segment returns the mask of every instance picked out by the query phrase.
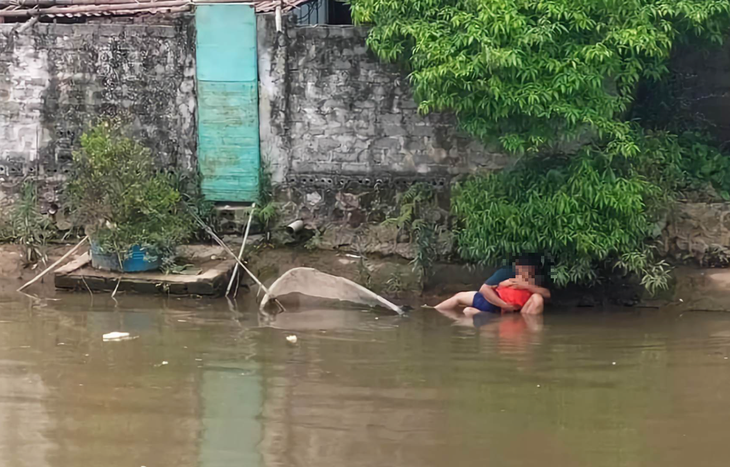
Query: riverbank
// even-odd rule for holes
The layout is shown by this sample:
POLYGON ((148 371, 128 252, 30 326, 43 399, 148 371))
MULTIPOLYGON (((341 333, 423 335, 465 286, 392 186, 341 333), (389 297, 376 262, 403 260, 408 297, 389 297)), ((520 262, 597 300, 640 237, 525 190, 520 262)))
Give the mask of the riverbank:
MULTIPOLYGON (((309 251, 300 247, 287 247, 273 248, 258 244, 248 260, 250 268, 265 284, 269 284, 286 271, 295 267, 310 267, 355 281, 392 300, 416 307, 425 303, 432 304, 455 292, 475 289, 492 272, 488 269, 470 267, 462 264, 438 263, 422 294, 417 276, 413 271, 409 261, 397 256, 360 255, 330 250, 309 251)), ((601 310, 621 308, 670 308, 689 311, 730 311, 730 269, 712 269, 681 265, 674 270, 673 288, 657 297, 648 297, 637 285, 618 280, 590 288, 575 287, 554 291, 553 309, 575 308, 601 310)), ((44 269, 42 265, 24 267, 19 246, 4 244, 0 246, 0 293, 12 292, 44 269)), ((182 257, 194 261, 227 261, 226 253, 218 245, 198 244, 182 246, 179 252, 182 257)), ((29 290, 41 296, 50 296, 56 293, 51 274, 29 290)), ((67 252, 73 245, 52 245, 48 249, 49 264, 67 252)), ((256 286, 246 279, 242 293, 256 286)))

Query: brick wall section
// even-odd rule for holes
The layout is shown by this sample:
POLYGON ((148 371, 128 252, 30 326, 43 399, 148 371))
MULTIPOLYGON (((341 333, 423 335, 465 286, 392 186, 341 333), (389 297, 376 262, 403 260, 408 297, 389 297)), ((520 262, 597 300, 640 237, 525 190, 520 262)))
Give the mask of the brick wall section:
POLYGON ((273 154, 276 179, 293 183, 305 176, 348 175, 355 176, 433 178, 469 173, 479 168, 498 169, 505 166, 507 159, 495 151, 490 151, 469 137, 457 132, 455 120, 451 115, 435 114, 425 117, 419 116, 406 77, 397 67, 381 63, 366 47, 367 28, 347 26, 288 27, 285 38, 277 37, 271 17, 262 14, 259 18, 259 60, 262 85, 260 99, 271 113, 262 115, 262 155, 273 154), (282 61, 286 61, 286 70, 281 69, 282 61), (281 163, 282 155, 289 158, 281 163))
POLYGON ((118 117, 128 124, 133 134, 153 150, 161 165, 189 168, 195 164, 196 142, 196 124, 194 31, 189 17, 180 17, 172 25, 58 24, 38 24, 19 34, 12 24, 0 25, 0 194, 7 202, 23 176, 34 175, 42 181, 43 199, 46 203, 55 201, 57 190, 69 169, 72 151, 78 144, 80 136, 92 121, 102 118, 118 117))

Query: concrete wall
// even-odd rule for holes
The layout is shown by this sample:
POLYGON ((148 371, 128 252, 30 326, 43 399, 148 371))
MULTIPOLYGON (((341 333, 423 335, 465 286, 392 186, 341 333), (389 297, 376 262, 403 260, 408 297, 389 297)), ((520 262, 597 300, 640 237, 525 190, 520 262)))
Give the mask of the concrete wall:
POLYGON ((383 64, 365 46, 367 30, 361 27, 324 25, 297 27, 287 23, 286 33, 275 32, 273 16, 261 14, 258 18, 259 38, 260 111, 262 155, 270 162, 276 182, 292 185, 313 182, 326 185, 337 185, 339 176, 374 184, 377 179, 385 181, 400 177, 445 182, 452 176, 471 172, 478 168, 497 169, 504 167, 508 160, 502 155, 488 149, 456 130, 455 120, 451 115, 435 114, 424 117, 419 116, 406 77, 396 66, 383 64))
POLYGON ((730 266, 730 203, 678 203, 672 211, 662 237, 663 247, 662 253, 680 261, 693 260, 704 266, 730 266))
MULTIPOLYGON (((702 49, 688 46, 678 48, 674 54, 670 63, 669 89, 675 99, 670 103, 673 107, 667 118, 683 125, 688 122, 705 128, 726 147, 730 139, 730 40, 722 46, 702 49)), ((656 99, 663 99, 660 94, 656 99)))
POLYGON ((0 196, 5 199, 14 192, 21 178, 30 174, 40 178, 44 202, 53 202, 57 194, 55 189, 69 170, 72 151, 78 144, 79 138, 90 123, 100 118, 117 117, 128 123, 133 134, 151 148, 162 165, 189 168, 195 164, 196 124, 194 31, 190 19, 181 16, 173 25, 63 24, 37 24, 25 32, 17 32, 17 25, 0 25, 0 166, 0 196))

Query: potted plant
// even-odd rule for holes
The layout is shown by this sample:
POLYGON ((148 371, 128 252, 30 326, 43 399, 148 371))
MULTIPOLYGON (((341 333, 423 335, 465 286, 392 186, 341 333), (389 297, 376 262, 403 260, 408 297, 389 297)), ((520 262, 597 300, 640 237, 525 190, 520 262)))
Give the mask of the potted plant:
POLYGON ((118 123, 104 122, 87 131, 81 138, 81 149, 73 154, 74 170, 66 191, 73 218, 76 224, 84 227, 91 240, 92 266, 104 269, 129 272, 158 269, 166 258, 174 258, 176 247, 190 237, 195 232, 195 222, 183 203, 181 193, 176 189, 169 176, 156 170, 150 150, 135 141, 124 136, 118 123))

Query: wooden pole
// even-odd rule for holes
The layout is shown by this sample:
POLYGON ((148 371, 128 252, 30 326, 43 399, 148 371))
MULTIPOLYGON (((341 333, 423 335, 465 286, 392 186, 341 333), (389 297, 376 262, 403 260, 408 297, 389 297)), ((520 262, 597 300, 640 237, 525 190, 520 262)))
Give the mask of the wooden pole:
POLYGON ((80 249, 80 247, 90 238, 86 235, 77 245, 70 250, 58 260, 51 265, 31 280, 16 290, 21 293, 25 289, 39 280, 73 254, 80 249))
POLYGON ((235 259, 237 263, 257 284, 264 292, 267 295, 272 299, 279 308, 281 313, 287 311, 277 298, 272 294, 269 291, 249 269, 241 262, 224 242, 208 227, 203 224, 207 230, 209 234, 227 253, 235 259))
POLYGON ((234 259, 237 263, 262 289, 266 293, 270 295, 267 288, 258 280, 238 258, 232 250, 214 233, 212 229, 208 226, 196 215, 193 216, 199 224, 211 237, 215 241, 234 259))
MULTIPOLYGON (((256 207, 255 202, 251 207, 247 224, 244 235, 243 240, 238 257, 239 261, 243 259, 243 254, 249 232, 254 211, 256 207)), ((236 263, 230 280, 226 292, 226 296, 229 295, 235 279, 238 272, 238 263, 236 263)))

